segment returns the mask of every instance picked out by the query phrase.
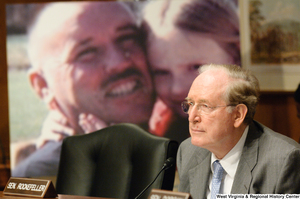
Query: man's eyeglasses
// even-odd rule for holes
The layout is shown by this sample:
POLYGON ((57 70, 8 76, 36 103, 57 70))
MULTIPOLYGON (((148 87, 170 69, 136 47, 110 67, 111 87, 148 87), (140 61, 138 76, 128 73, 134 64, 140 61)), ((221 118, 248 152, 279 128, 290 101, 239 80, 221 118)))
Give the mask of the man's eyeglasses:
POLYGON ((192 110, 194 106, 196 106, 197 110, 200 114, 205 114, 207 115, 211 113, 217 108, 221 107, 236 106, 236 104, 232 104, 221 106, 215 106, 213 107, 206 104, 200 104, 194 105, 196 104, 192 102, 183 101, 185 102, 182 102, 181 106, 184 113, 189 114, 191 110, 192 110))

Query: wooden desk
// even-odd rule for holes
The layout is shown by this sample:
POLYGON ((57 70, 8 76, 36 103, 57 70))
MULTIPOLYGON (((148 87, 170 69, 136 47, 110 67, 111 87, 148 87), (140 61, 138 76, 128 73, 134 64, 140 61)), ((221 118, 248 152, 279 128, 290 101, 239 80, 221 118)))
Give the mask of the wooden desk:
MULTIPOLYGON (((106 198, 96 197, 80 196, 70 195, 66 195, 58 194, 58 197, 54 198, 45 198, 48 199, 104 199, 106 198)), ((9 199, 41 199, 37 197, 30 197, 18 196, 4 195, 2 190, 1 192, 0 190, 0 198, 9 199)))

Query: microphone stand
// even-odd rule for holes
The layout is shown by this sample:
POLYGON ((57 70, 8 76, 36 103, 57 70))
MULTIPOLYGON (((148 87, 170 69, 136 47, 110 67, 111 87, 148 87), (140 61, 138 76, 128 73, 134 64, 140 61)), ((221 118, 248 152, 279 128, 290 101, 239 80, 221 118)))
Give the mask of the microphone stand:
POLYGON ((176 161, 172 158, 168 158, 170 159, 167 159, 163 166, 152 182, 137 196, 136 195, 135 199, 139 199, 149 187, 153 184, 160 174, 161 172, 168 169, 172 166, 173 166, 173 162, 176 161))

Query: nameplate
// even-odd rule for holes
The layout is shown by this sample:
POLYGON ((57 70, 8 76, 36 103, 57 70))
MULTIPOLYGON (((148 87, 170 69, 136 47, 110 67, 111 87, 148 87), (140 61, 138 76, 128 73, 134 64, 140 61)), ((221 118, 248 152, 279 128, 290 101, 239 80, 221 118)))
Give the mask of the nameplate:
POLYGON ((7 183, 7 184, 3 192, 4 195, 11 195, 26 196, 44 198, 53 198, 57 197, 57 194, 51 180, 36 179, 26 178, 21 178, 11 177, 7 183))
POLYGON ((191 197, 189 193, 177 192, 173 191, 169 191, 156 189, 152 189, 152 190, 148 198, 149 199, 191 199, 191 197))

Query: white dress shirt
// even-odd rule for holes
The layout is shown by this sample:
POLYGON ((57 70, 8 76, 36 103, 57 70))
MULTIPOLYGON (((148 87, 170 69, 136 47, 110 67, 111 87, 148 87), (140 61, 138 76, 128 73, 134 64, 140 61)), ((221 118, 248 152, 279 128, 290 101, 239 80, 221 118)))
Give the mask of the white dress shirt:
MULTIPOLYGON (((225 157, 220 160, 219 161, 223 168, 224 169, 222 183, 221 182, 220 194, 230 194, 234 179, 235 175, 241 155, 243 148, 248 132, 249 126, 247 126, 242 136, 238 142, 225 156, 225 157)), ((209 182, 209 186, 207 190, 207 199, 211 199, 211 188, 213 172, 214 172, 213 165, 214 160, 218 160, 214 154, 212 154, 211 159, 211 170, 212 172, 210 176, 209 182)))

